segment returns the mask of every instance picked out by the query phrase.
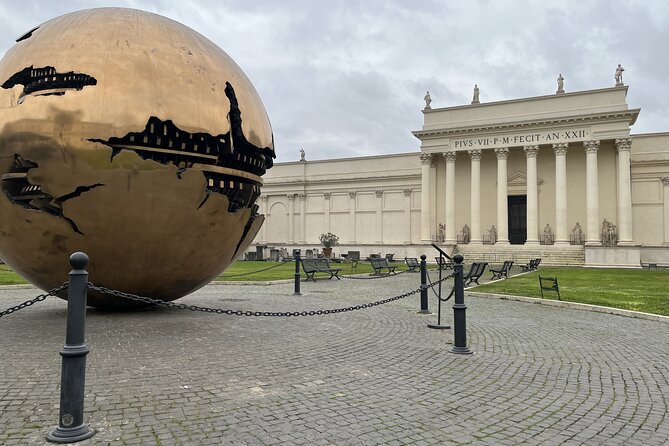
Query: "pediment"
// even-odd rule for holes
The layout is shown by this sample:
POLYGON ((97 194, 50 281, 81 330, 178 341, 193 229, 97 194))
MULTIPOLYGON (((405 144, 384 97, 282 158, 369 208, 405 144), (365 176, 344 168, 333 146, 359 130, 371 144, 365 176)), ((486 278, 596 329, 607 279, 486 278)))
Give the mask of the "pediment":
MULTIPOLYGON (((527 177, 525 173, 519 171, 508 177, 507 182, 507 187, 525 187, 527 183, 527 177)), ((537 185, 543 184, 543 179, 537 178, 537 185)))

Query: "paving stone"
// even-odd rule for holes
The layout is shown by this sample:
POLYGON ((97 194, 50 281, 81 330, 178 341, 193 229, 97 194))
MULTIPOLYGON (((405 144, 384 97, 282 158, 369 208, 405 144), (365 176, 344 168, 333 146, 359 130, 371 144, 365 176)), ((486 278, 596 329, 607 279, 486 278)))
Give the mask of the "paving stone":
MULTIPOLYGON (((591 444, 660 445, 669 443, 669 325, 661 322, 486 298, 468 297, 468 342, 475 355, 464 356, 447 353, 453 344, 453 330, 429 330, 425 324, 436 321, 436 315, 418 315, 419 295, 364 310, 313 317, 269 318, 239 317, 163 309, 116 313, 87 310, 87 343, 92 350, 87 359, 85 419, 99 433, 79 445, 197 444, 264 445, 492 444, 497 445, 591 444)), ((57 424, 61 358, 58 353, 64 340, 65 302, 54 298, 1 319, 0 352, 0 445, 47 445, 44 436, 57 424)), ((259 285, 210 285, 179 301, 183 303, 253 311, 296 311, 338 308, 379 300, 418 288, 418 273, 384 279, 303 282, 301 297, 292 296, 293 284, 259 285)), ((0 308, 9 307, 39 294, 35 289, 0 290, 0 308)), ((442 319, 452 323, 451 302, 443 307, 442 319)), ((432 311, 437 310, 434 296, 430 296, 432 311)))

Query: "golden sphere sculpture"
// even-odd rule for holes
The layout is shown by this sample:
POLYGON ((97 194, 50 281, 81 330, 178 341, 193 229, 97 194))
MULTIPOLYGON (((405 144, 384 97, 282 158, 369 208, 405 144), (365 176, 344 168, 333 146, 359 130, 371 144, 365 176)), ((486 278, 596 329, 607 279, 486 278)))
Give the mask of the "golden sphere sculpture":
MULTIPOLYGON (((252 241, 264 220, 256 204, 265 170, 272 166, 274 151, 271 125, 259 95, 244 73, 222 49, 190 28, 158 15, 125 8, 102 8, 75 12, 52 19, 19 37, 0 62, 0 256, 20 275, 44 290, 61 285, 67 279, 69 254, 80 250, 90 255, 89 278, 95 285, 165 300, 175 300, 201 287, 221 273, 252 241)), ((125 300, 89 292, 89 305, 105 308, 133 306, 125 300)))

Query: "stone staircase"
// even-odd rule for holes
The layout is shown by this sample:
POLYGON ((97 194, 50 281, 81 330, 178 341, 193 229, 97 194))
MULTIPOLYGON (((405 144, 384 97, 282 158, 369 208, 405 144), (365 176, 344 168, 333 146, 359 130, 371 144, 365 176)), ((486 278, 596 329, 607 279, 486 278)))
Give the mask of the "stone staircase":
MULTIPOLYGON (((506 260, 512 260, 517 264, 524 264, 535 258, 542 258, 542 266, 550 265, 553 266, 583 266, 585 263, 585 250, 583 245, 543 245, 535 246, 513 245, 468 245, 458 244, 457 249, 464 257, 466 262, 473 261, 485 261, 491 263, 501 263, 506 260)), ((443 250, 447 252, 452 252, 454 245, 443 250)))

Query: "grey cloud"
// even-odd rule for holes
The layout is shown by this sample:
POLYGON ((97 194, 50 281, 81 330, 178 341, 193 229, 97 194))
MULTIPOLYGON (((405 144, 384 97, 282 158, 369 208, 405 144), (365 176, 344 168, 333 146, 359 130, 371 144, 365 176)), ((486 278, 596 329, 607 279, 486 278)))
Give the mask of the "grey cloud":
MULTIPOLYGON (((468 104, 475 82, 481 89, 481 101, 492 101, 555 93, 557 74, 563 74, 567 91, 612 87, 615 66, 620 62, 626 69, 625 82, 630 85, 628 103, 643 110, 633 132, 669 131, 668 87, 663 75, 669 68, 662 46, 669 40, 669 6, 661 1, 614 2, 599 0, 591 2, 569 0, 548 4, 533 1, 473 2, 421 1, 321 1, 291 0, 275 2, 257 0, 189 1, 125 0, 116 5, 144 9, 170 17, 192 27, 222 47, 241 66, 258 89, 272 121, 279 162, 298 159, 300 146, 305 148, 310 159, 417 151, 420 143, 409 133, 421 127, 424 90, 430 90, 436 107, 468 104)), ((0 53, 7 49, 21 33, 50 18, 73 10, 105 5, 101 0, 64 2, 30 1, 0 4, 0 53)))

